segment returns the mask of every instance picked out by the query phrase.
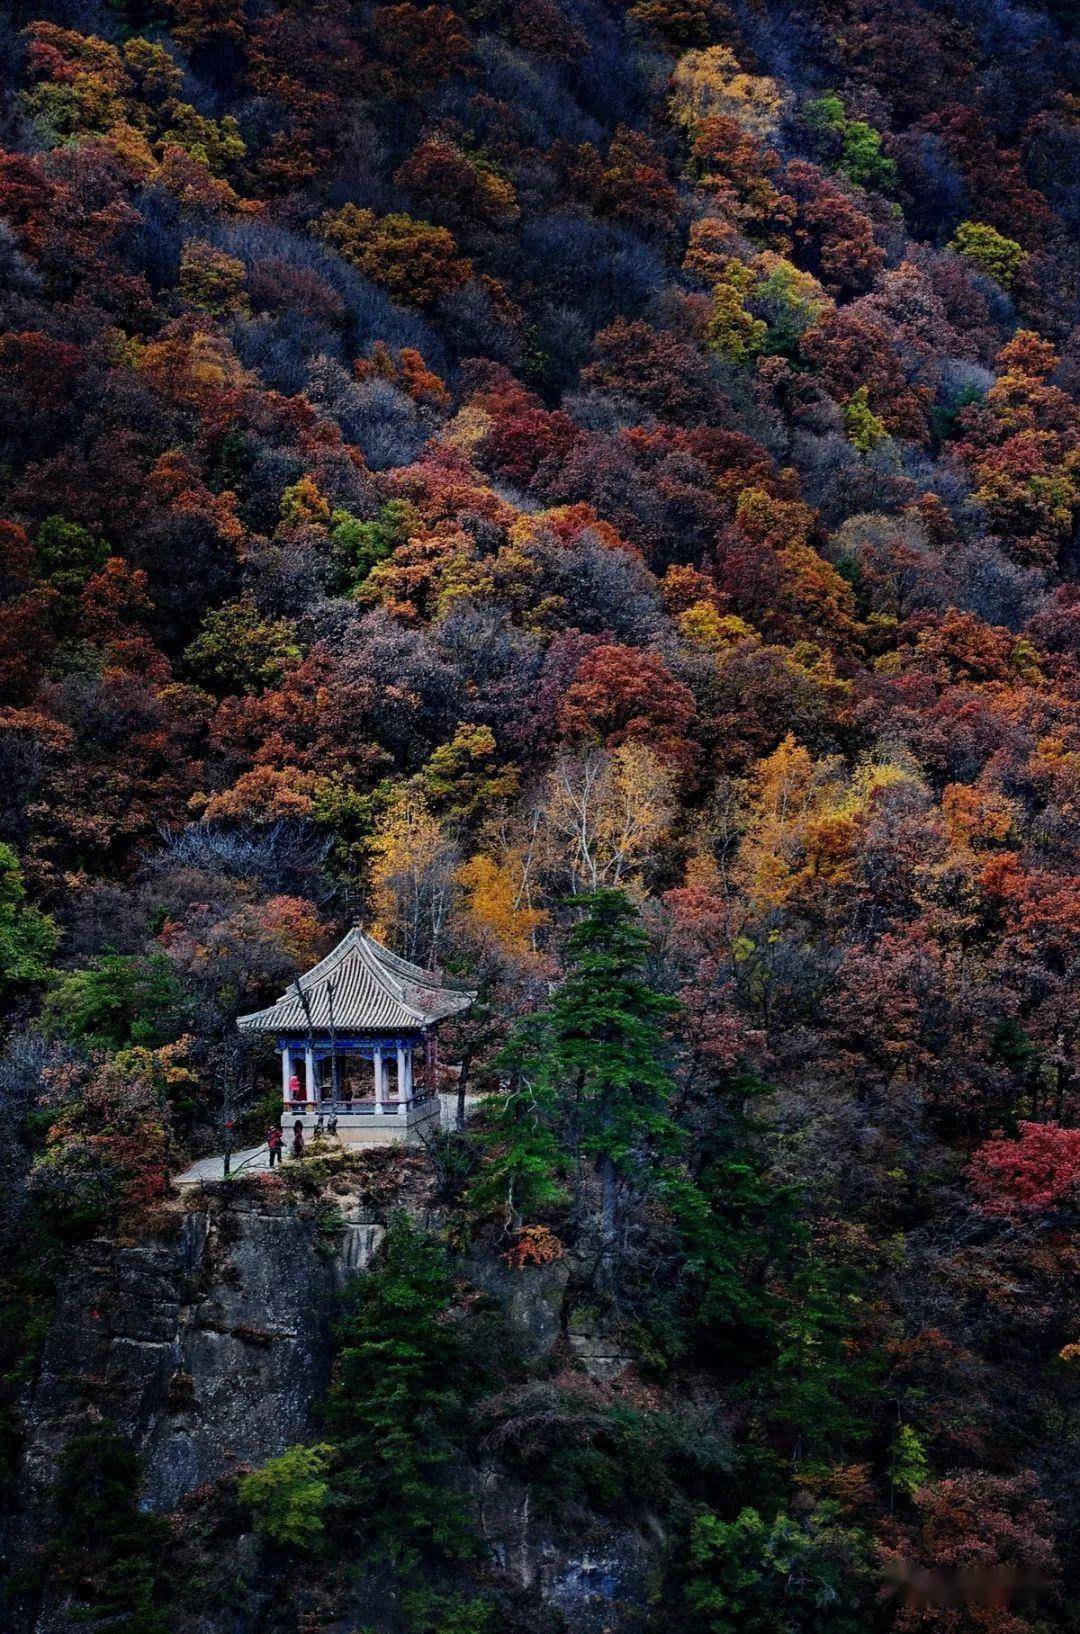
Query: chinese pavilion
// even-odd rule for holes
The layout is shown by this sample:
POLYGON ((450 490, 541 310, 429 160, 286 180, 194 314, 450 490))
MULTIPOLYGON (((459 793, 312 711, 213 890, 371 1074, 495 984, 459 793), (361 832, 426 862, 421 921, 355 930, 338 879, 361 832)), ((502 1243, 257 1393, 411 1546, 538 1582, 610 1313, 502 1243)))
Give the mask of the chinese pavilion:
POLYGON ((307 1132, 334 1116, 340 1138, 350 1144, 380 1144, 387 1140, 417 1139, 439 1120, 437 1023, 468 1008, 476 994, 401 958, 355 927, 336 948, 268 1008, 237 1018, 240 1031, 274 1036, 282 1061, 283 1124, 291 1128, 299 1118, 307 1132))

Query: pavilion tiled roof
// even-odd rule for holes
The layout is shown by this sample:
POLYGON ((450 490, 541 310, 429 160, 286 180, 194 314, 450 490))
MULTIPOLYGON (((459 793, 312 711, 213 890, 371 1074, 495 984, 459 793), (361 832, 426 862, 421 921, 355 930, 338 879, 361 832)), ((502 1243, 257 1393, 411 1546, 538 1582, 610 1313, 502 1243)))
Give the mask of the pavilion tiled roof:
MULTIPOLYGON (((340 1033, 415 1031, 460 1012, 470 1005, 476 993, 448 982, 445 978, 399 957, 355 927, 323 960, 298 980, 310 1012, 310 1023, 315 1031, 340 1033)), ((248 1032, 305 1033, 309 1026, 308 1016, 294 985, 270 1007, 238 1018, 237 1027, 248 1032)))

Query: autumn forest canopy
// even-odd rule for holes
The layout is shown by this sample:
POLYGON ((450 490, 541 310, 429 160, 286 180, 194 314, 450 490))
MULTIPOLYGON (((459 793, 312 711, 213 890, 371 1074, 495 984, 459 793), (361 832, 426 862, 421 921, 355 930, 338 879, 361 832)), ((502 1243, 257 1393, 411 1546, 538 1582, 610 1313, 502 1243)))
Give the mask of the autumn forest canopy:
MULTIPOLYGON (((18 1254, 0 1269, 3 1482, 17 1484, 25 1395, 67 1257, 98 1237, 170 1230, 170 1172, 235 1136, 253 1142, 280 1110, 276 1055, 235 1030, 360 922, 406 958, 471 980, 478 1001, 445 1029, 444 1056, 482 1106, 431 1155, 437 1230, 395 1214, 384 1260, 343 1318, 319 1434, 231 1492, 232 1516, 334 1583, 358 1531, 382 1552, 393 1634, 558 1634, 551 1609, 505 1595, 461 1494, 480 1449, 531 1491, 554 1528, 656 1527, 664 1539, 652 1585, 609 1626, 712 1634, 1075 1634, 1080 1573, 1080 409, 1080 109, 1074 8, 1065 0, 402 0, 8 0, 0 30, 0 1215, 18 1254), (560 1363, 514 1373, 461 1277, 462 1255, 532 1272, 568 1263, 577 1307, 626 1363, 619 1384, 560 1363), (390 1400, 415 1404, 403 1446, 390 1400)), ((92 1628, 172 1634, 156 1519, 138 1509, 138 1460, 105 1432, 65 1454, 56 1529, 92 1628), (93 1469, 111 1526, 79 1499, 93 1469)), ((287 1595, 271 1631, 366 1628, 367 1621, 288 1622, 287 1595)))

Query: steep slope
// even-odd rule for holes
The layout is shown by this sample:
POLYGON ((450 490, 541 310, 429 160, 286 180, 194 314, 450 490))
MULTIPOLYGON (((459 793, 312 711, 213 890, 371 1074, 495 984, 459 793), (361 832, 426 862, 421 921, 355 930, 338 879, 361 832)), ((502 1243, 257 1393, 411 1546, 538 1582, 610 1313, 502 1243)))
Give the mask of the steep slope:
POLYGON ((692 1634, 940 1630, 947 1634, 1069 1634, 1080 1545, 1076 1467, 1080 667, 1076 37, 1073 7, 985 0, 464 0, 434 5, 275 0, 18 0, 0 21, 0 1133, 4 1158, 0 1440, 18 1553, 81 1576, 100 1626, 153 1634, 204 1614, 160 1565, 165 1512, 220 1624, 235 1562, 254 1629, 358 1628, 377 1613, 396 1634, 548 1629, 595 1614, 619 1629, 672 1616, 692 1634), (219 1217, 176 1236, 168 1174, 275 1116, 274 1063, 235 1029, 357 925, 480 991, 470 1015, 446 1026, 444 1093, 495 1092, 479 1120, 429 1153, 438 1202, 415 1287, 387 1250, 346 1303, 317 1224, 262 1189, 241 1205, 235 1284, 219 1217), (404 1450, 340 1399, 351 1366, 383 1407, 368 1310, 396 1321, 402 1285, 455 1351, 445 1392, 420 1368, 398 1384, 427 1404, 404 1450), (326 1519, 326 1551, 259 1510, 221 1462, 230 1448, 326 1519), (529 1289, 560 1280, 557 1330, 528 1355, 529 1289), (482 1291, 490 1282, 517 1338, 500 1350, 482 1291), (436 1530, 441 1499, 461 1520, 461 1554, 436 1530), (389 1565, 361 1591, 373 1537, 389 1565))

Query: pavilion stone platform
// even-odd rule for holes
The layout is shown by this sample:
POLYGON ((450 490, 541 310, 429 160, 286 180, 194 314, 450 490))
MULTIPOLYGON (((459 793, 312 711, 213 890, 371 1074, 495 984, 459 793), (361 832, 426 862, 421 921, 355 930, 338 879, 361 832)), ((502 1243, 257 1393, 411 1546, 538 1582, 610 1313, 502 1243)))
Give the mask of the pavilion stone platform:
POLYGON ((440 1120, 438 1023, 468 1008, 476 994, 398 956, 355 927, 335 949, 267 1009, 237 1018, 240 1031, 274 1036, 281 1059, 283 1129, 290 1135, 299 1120, 307 1141, 320 1129, 328 1133, 334 1119, 337 1137, 345 1144, 372 1146, 395 1142, 419 1142, 438 1130, 440 1120))

